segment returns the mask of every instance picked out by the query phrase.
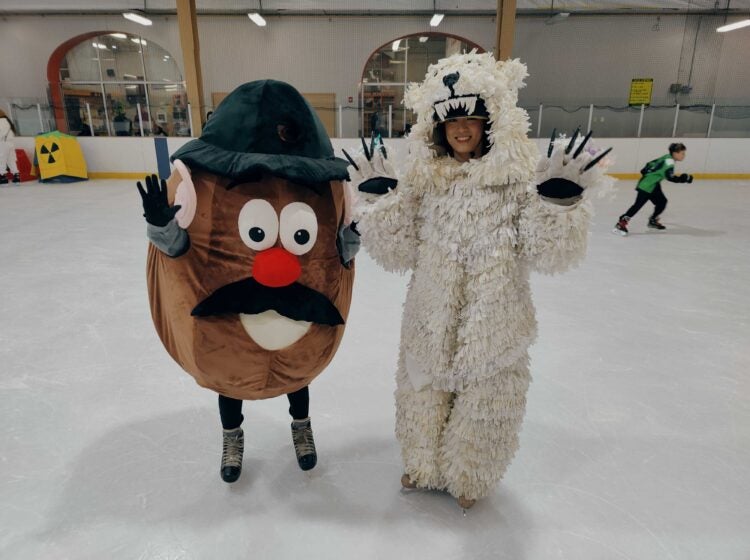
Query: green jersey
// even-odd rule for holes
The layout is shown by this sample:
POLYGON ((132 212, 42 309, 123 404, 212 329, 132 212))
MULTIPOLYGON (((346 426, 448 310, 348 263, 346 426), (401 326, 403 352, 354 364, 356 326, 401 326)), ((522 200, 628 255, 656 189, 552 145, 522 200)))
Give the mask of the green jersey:
POLYGON ((670 153, 647 163, 641 171, 642 176, 637 185, 637 189, 648 193, 652 193, 658 183, 665 179, 674 181, 674 161, 670 153))

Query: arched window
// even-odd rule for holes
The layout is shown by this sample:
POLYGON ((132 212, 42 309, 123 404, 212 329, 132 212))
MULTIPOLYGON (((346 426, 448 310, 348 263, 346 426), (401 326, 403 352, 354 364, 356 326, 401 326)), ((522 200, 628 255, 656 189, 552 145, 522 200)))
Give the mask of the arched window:
POLYGON ((49 60, 48 75, 58 128, 78 135, 116 136, 160 135, 189 136, 186 89, 182 76, 171 54, 160 46, 139 36, 120 32, 99 32, 78 37, 60 46, 49 60))
POLYGON ((424 79, 428 66, 447 56, 476 49, 480 52, 485 52, 481 47, 466 39, 441 33, 420 33, 395 39, 377 49, 367 60, 362 76, 360 89, 361 127, 364 136, 369 137, 375 129, 385 137, 389 132, 389 114, 391 136, 404 136, 414 119, 414 115, 403 106, 403 98, 406 86, 409 82, 420 82, 424 79))

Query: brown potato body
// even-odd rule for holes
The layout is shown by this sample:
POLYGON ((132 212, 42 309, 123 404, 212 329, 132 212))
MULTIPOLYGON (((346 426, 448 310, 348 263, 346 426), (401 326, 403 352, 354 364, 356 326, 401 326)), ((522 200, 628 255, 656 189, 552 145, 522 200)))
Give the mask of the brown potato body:
MULTIPOLYGON (((237 221, 240 210, 247 201, 256 198, 266 199, 280 213, 282 208, 292 202, 304 202, 312 207, 318 218, 318 238, 311 251, 299 257, 302 273, 297 282, 323 294, 331 301, 345 320, 349 311, 355 267, 347 269, 340 263, 336 245, 336 235, 344 220, 344 196, 342 183, 333 181, 318 194, 312 189, 272 176, 264 176, 262 181, 239 185, 227 190, 228 178, 197 172, 193 176, 198 202, 195 218, 188 228, 191 246, 186 254, 172 259, 150 244, 147 262, 147 279, 152 318, 163 344, 174 360, 202 386, 229 397, 246 400, 264 399, 295 391, 309 384, 331 361, 343 336, 345 326, 313 325, 301 339, 288 347, 275 351, 263 349, 246 333, 237 314, 202 318, 190 316, 194 307, 220 287, 250 277, 256 252, 245 245, 240 238, 237 221)), ((179 178, 173 174, 168 183, 172 202, 179 178)))

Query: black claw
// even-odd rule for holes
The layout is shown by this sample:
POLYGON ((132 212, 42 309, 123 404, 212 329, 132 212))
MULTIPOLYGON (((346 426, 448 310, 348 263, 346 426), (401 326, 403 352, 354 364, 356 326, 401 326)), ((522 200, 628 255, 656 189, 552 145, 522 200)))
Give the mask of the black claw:
POLYGON ((575 132, 570 141, 565 151, 565 155, 569 154, 573 147, 578 136, 580 131, 580 127, 578 127, 575 132))
POLYGON ((590 162, 589 162, 583 170, 583 172, 585 172, 589 170, 602 160, 612 149, 612 147, 608 148, 608 149, 601 153, 595 158, 590 162))
POLYGON ((360 171, 359 167, 358 167, 354 161, 347 152, 343 149, 342 150, 342 151, 346 158, 354 168, 358 171, 360 171))
POLYGON ((366 142, 363 137, 360 137, 364 152, 367 159, 369 162, 371 159, 371 155, 368 149, 366 142))
POLYGON ((553 128, 553 130, 550 139, 550 143, 548 148, 547 157, 550 158, 552 154, 554 145, 554 142, 556 134, 556 128, 553 128))
POLYGON ((580 154, 593 133, 593 131, 589 131, 587 135, 584 138, 582 142, 576 150, 573 155, 573 159, 577 158, 580 154))

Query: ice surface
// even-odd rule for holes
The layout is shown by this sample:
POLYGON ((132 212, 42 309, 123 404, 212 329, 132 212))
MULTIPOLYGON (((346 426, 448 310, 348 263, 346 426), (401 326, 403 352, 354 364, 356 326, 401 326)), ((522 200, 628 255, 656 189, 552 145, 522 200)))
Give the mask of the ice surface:
POLYGON ((747 560, 750 556, 750 212, 749 183, 697 181, 691 185, 665 185, 670 204, 664 218, 667 232, 646 232, 647 207, 633 220, 630 238, 610 234, 615 219, 634 199, 632 182, 620 182, 612 198, 599 200, 587 261, 565 276, 532 278, 541 334, 531 351, 533 382, 519 452, 502 484, 464 517, 451 497, 435 492, 402 493, 399 450, 394 435, 393 375, 406 278, 381 272, 366 256, 359 258, 354 300, 346 337, 331 367, 311 385, 311 412, 319 456, 318 466, 308 474, 298 470, 294 456, 284 398, 245 404, 245 466, 239 483, 229 486, 219 479, 220 431, 215 395, 197 385, 172 362, 158 340, 150 320, 145 287, 145 229, 133 181, 96 181, 79 184, 4 186, 0 196, 0 559, 117 559, 530 559, 747 560))

